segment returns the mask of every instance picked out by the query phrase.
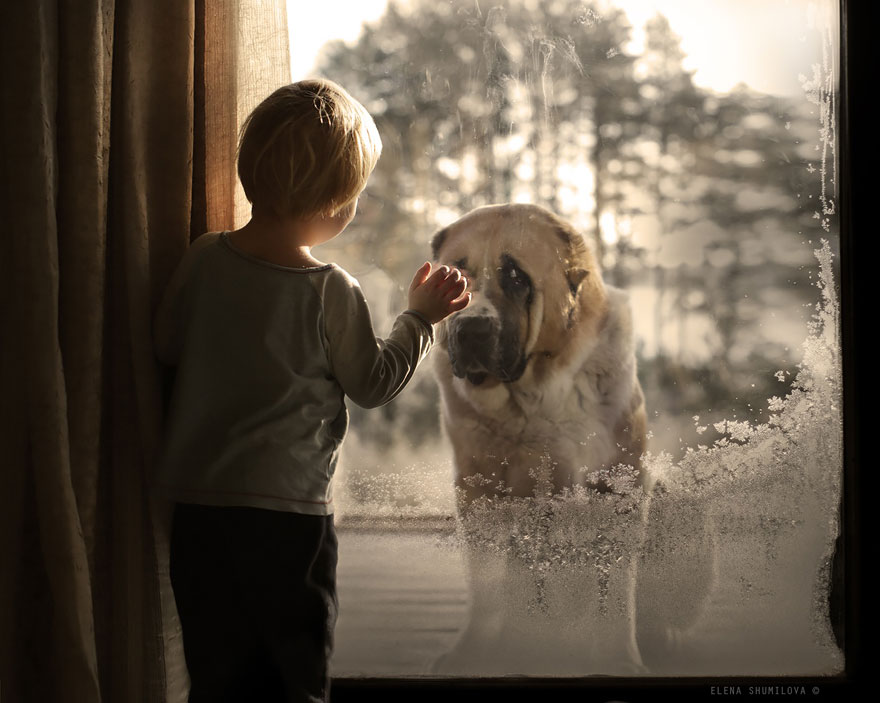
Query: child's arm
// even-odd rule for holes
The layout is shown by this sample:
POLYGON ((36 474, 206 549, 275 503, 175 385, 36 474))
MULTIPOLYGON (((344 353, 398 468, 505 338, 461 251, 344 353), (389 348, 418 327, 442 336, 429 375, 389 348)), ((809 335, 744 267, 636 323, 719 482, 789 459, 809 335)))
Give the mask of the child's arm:
POLYGON ((181 339, 181 319, 179 308, 179 297, 194 261, 200 251, 217 240, 219 233, 208 233, 200 236, 187 249, 164 292, 163 297, 156 313, 153 324, 154 349, 159 360, 168 365, 175 365, 178 361, 181 339))
POLYGON ((383 340, 376 338, 367 305, 359 286, 353 279, 348 279, 348 288, 343 290, 342 278, 335 278, 334 289, 325 296, 325 332, 328 343, 328 354, 333 372, 347 396, 363 407, 376 407, 391 401, 405 386, 433 343, 433 324, 468 304, 470 295, 465 295, 466 281, 459 271, 442 267, 430 275, 430 264, 425 264, 416 274, 410 287, 410 309, 399 315, 388 338, 383 340))

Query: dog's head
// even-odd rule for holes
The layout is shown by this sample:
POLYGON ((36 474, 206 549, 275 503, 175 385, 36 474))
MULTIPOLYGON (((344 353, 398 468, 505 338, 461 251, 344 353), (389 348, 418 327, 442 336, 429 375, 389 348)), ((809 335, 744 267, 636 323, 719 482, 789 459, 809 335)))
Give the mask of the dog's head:
POLYGON ((438 331, 438 343, 448 351, 452 373, 476 386, 516 382, 535 359, 552 359, 585 334, 593 337, 607 306, 606 293, 597 263, 583 237, 568 223, 541 207, 521 204, 480 207, 435 234, 431 245, 436 263, 458 266, 467 275, 473 299, 468 307, 444 320, 438 331))

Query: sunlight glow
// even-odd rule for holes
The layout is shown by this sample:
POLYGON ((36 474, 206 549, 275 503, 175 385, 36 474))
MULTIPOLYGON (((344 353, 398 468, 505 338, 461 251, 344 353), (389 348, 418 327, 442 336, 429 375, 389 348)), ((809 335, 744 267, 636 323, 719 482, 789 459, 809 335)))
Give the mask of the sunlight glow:
POLYGON ((605 244, 610 246, 615 244, 618 239, 618 234, 615 213, 607 211, 601 215, 599 223, 602 239, 605 244))
POLYGON ((815 51, 815 38, 808 30, 808 16, 801 0, 702 0, 621 0, 612 4, 625 10, 633 26, 633 35, 629 50, 639 54, 644 46, 644 23, 659 11, 668 18, 673 31, 681 37, 685 69, 695 71, 694 80, 697 85, 719 92, 728 92, 738 84, 743 83, 760 92, 784 95, 800 95, 801 89, 797 77, 805 63, 805 59, 815 51))
MULTIPOLYGON (((659 12, 667 17, 674 32, 680 36, 682 48, 685 52, 684 67, 693 73, 696 85, 722 93, 728 92, 741 82, 760 92, 782 95, 798 95, 803 91, 797 77, 806 63, 805 58, 815 53, 815 35, 809 31, 809 14, 804 12, 805 0, 613 0, 603 0, 601 7, 619 7, 625 11, 633 27, 631 41, 627 48, 632 53, 640 53, 644 46, 644 23, 659 12)), ((291 41, 291 74, 294 81, 311 75, 318 52, 325 42, 336 39, 356 41, 363 23, 377 20, 385 11, 387 0, 333 0, 322 4, 288 0, 288 12, 291 41)))
POLYGON ((355 42, 360 35, 363 23, 378 19, 385 11, 388 4, 387 0, 336 0, 318 3, 299 0, 287 0, 288 21, 290 38, 291 78, 295 81, 312 76, 316 58, 321 48, 326 42, 340 39, 347 42, 355 42))

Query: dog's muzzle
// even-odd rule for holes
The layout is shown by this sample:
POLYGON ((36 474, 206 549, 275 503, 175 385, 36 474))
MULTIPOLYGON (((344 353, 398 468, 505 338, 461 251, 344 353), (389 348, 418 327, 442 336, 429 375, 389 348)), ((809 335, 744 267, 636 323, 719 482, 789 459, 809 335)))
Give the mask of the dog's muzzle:
POLYGON ((503 382, 512 382, 518 379, 524 371, 527 360, 522 357, 515 338, 507 339, 498 318, 487 316, 457 316, 449 320, 448 335, 448 350, 453 374, 459 378, 464 378, 474 385, 480 385, 490 374, 503 382))
POLYGON ((465 378, 474 385, 482 384, 492 368, 497 367, 497 346, 500 329, 500 324, 496 317, 459 316, 450 320, 448 336, 449 355, 453 373, 456 377, 465 378))

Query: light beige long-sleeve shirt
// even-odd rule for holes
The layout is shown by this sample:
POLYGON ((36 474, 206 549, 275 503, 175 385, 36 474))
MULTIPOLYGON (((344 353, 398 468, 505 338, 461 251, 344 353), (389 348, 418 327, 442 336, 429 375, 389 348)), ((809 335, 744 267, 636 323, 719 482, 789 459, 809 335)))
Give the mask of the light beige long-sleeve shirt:
POLYGON ((387 340, 376 338, 368 308, 358 282, 336 264, 304 269, 281 267, 254 258, 234 248, 225 233, 201 236, 188 250, 165 295, 155 322, 156 353, 162 362, 177 367, 159 469, 159 482, 172 500, 201 504, 255 507, 317 515, 332 514, 332 479, 348 422, 345 395, 362 407, 375 407, 390 401, 402 390, 433 343, 432 326, 412 310, 399 315, 387 340))

